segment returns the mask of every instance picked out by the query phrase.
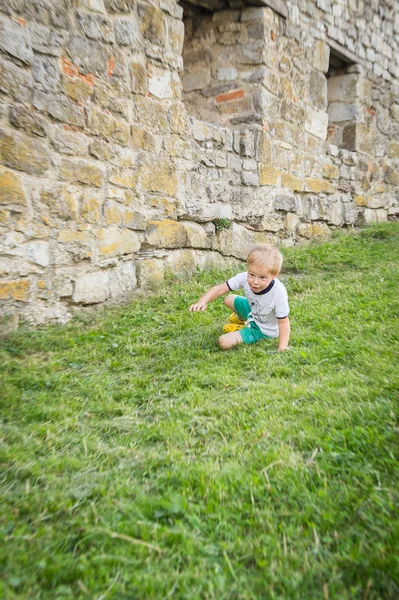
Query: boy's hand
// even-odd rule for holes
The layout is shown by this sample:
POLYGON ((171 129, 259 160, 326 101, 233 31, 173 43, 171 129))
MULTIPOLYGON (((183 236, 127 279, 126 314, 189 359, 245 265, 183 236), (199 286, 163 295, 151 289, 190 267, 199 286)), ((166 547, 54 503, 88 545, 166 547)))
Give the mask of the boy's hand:
POLYGON ((192 312, 205 311, 207 307, 207 303, 202 301, 202 302, 200 301, 194 304, 189 307, 189 311, 192 312))

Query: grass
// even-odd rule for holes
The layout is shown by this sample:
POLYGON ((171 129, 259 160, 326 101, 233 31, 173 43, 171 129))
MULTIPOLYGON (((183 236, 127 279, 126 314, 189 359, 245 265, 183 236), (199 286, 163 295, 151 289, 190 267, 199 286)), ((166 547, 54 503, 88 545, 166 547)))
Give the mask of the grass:
POLYGON ((7 599, 180 599, 383 600, 399 598, 399 515, 398 372, 398 288, 399 226, 385 223, 351 235, 341 235, 326 244, 285 250, 285 282, 289 292, 293 336, 289 353, 268 354, 275 341, 222 353, 215 343, 228 313, 219 299, 203 314, 189 314, 187 308, 210 286, 235 272, 205 272, 186 282, 171 280, 166 293, 143 299, 136 298, 128 307, 101 310, 90 316, 81 316, 66 326, 49 326, 33 331, 22 329, 3 340, 0 346, 2 491, 0 531, 1 546, 2 596, 7 599))

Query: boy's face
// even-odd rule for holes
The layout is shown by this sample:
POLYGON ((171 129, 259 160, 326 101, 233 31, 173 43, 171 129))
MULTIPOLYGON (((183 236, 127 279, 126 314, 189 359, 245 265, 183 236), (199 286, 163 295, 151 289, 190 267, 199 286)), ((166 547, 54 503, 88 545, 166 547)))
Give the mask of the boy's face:
POLYGON ((266 267, 257 263, 248 263, 248 283, 251 289, 254 293, 258 293, 262 291, 267 288, 267 287, 275 277, 275 274, 271 273, 269 269, 266 267))

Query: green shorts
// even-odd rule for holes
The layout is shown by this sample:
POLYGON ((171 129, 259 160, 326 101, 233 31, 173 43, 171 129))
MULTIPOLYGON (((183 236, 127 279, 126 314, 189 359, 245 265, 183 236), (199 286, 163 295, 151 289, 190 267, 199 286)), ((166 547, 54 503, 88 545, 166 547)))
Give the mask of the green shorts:
MULTIPOLYGON (((270 337, 262 333, 259 327, 254 321, 250 321, 243 329, 239 330, 240 335, 244 344, 250 344, 255 343, 263 339, 270 339, 270 337)), ((234 309, 238 316, 242 319, 246 321, 251 313, 251 309, 248 301, 245 297, 237 296, 234 301, 234 309)))

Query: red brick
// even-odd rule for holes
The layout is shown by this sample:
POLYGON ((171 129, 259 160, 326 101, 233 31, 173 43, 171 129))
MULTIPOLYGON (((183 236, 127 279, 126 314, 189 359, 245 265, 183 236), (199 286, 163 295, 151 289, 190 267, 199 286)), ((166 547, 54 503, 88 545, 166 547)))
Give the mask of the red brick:
POLYGON ((244 95, 244 90, 233 90, 233 91, 221 94, 217 96, 216 97, 216 102, 219 103, 233 100, 241 98, 243 98, 245 94, 244 95))

